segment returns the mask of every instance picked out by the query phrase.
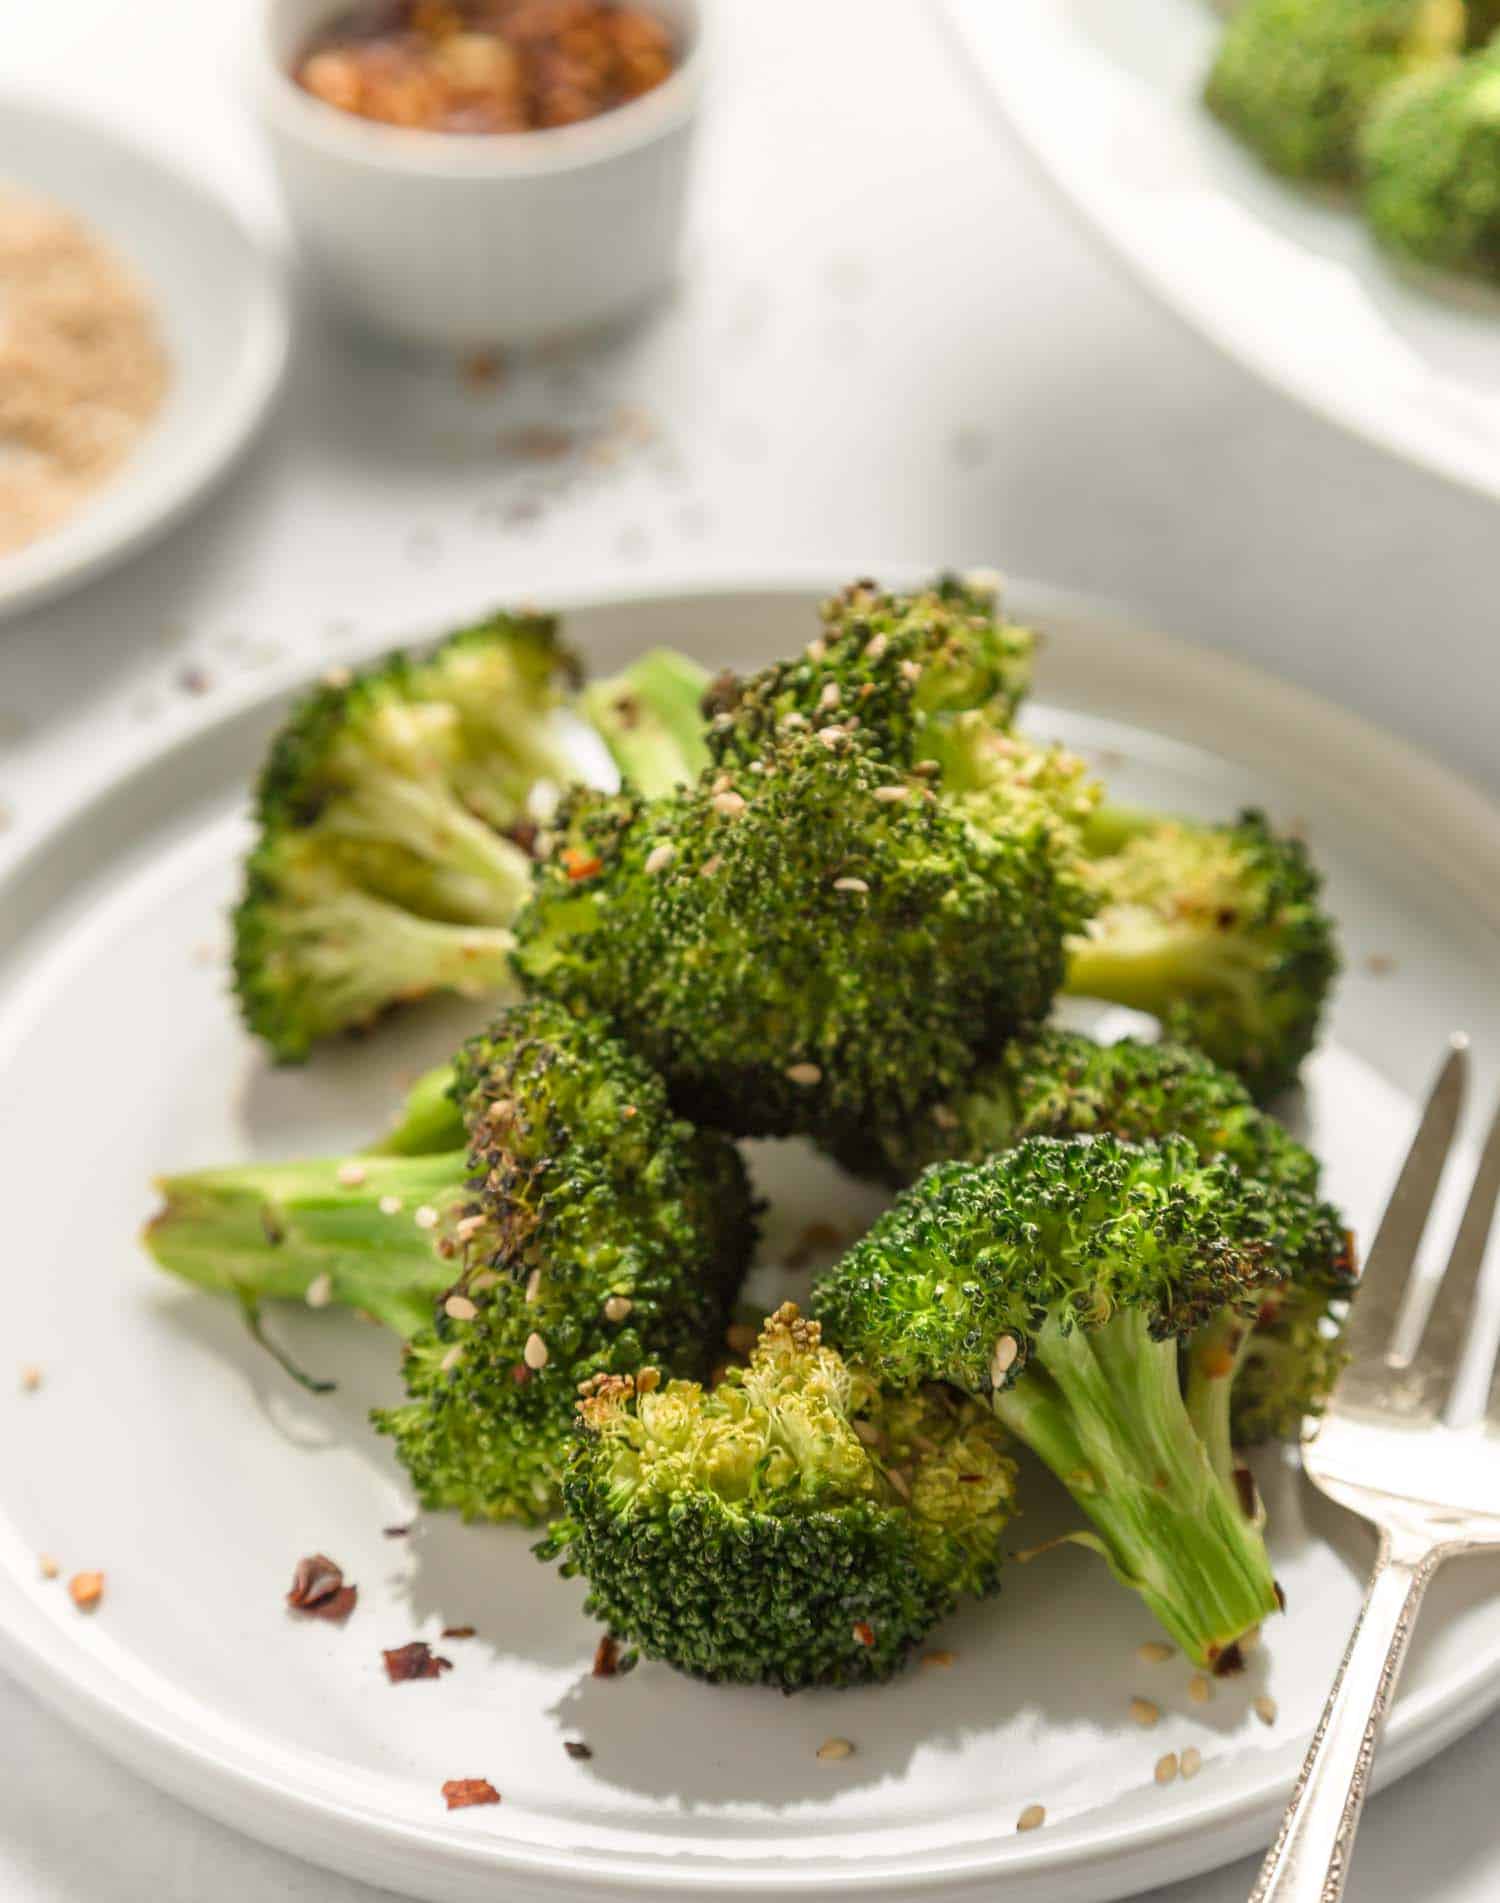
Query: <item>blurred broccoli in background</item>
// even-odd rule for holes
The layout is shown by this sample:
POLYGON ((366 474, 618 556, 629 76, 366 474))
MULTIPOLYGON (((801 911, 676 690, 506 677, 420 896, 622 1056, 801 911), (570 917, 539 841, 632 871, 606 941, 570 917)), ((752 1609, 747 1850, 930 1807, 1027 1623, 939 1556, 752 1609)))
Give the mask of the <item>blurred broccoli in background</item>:
POLYGON ((1499 45, 1405 83, 1387 95, 1366 125, 1362 141, 1365 216, 1375 237, 1388 251, 1414 263, 1500 281, 1500 49, 1499 45))
POLYGON ((1231 16, 1206 86, 1206 102, 1215 115, 1277 172, 1307 180, 1349 183, 1357 176, 1359 134, 1363 120, 1382 93, 1408 75, 1449 60, 1462 49, 1470 26, 1462 0, 1245 0, 1231 16))
POLYGON ((710 761, 704 730, 703 697, 711 679, 705 669, 689 658, 671 649, 657 648, 647 652, 618 675, 585 685, 578 698, 578 709, 603 739, 624 781, 646 797, 653 797, 695 780, 710 761))
POLYGON ((819 1328, 788 1303, 767 1321, 747 1367, 731 1369, 711 1391, 684 1380, 660 1385, 656 1370, 596 1380, 580 1405, 582 1430, 563 1479, 564 1517, 538 1551, 589 1580, 586 1610, 643 1653, 708 1680, 782 1687, 842 1686, 887 1678, 960 1596, 993 1592, 1000 1568, 999 1536, 1013 1510, 1014 1469, 1003 1433, 985 1406, 934 1386, 887 1396, 822 1341, 819 1328))
POLYGON ((548 618, 499 615, 450 637, 424 660, 400 652, 357 674, 328 680, 295 709, 273 743, 255 797, 258 838, 247 864, 245 891, 234 918, 234 983, 246 1023, 282 1061, 300 1061, 321 1038, 367 1025, 392 1006, 439 990, 480 997, 511 989, 509 924, 530 887, 534 797, 573 778, 573 769, 552 719, 573 666, 548 618))
POLYGON ((674 1373, 700 1374, 717 1351, 755 1242, 754 1205, 739 1157, 727 1140, 693 1130, 669 1112, 662 1083, 594 1022, 536 1000, 507 1009, 460 1053, 450 1083, 467 1138, 464 1147, 430 1155, 348 1158, 198 1171, 162 1181, 163 1206, 144 1238, 162 1268, 238 1298, 249 1311, 274 1298, 361 1309, 406 1337, 407 1404, 375 1416, 392 1437, 424 1504, 487 1519, 533 1519, 547 1510, 570 1430, 579 1380, 652 1362, 674 1373))

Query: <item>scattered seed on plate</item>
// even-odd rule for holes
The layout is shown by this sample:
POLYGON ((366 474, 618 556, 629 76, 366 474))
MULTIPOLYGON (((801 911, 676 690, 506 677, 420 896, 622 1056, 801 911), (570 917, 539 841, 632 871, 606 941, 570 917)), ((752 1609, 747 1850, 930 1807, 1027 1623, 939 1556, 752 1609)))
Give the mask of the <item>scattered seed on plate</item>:
POLYGON ((444 1304, 444 1312, 451 1319, 459 1321, 474 1321, 479 1312, 476 1304, 466 1296, 454 1293, 446 1298, 444 1304))
POLYGON ((546 1342, 539 1333, 534 1331, 527 1337, 523 1351, 523 1358, 526 1366, 535 1373, 545 1367, 549 1359, 549 1352, 546 1342))
POLYGON ((1142 1728, 1152 1728, 1159 1722, 1161 1715, 1160 1708, 1151 1701, 1136 1697, 1131 1700, 1129 1706, 1129 1715, 1132 1721, 1142 1728))
POLYGON ((43 1379, 43 1372, 41 1366, 34 1364, 24 1364, 20 1370, 20 1385, 25 1392, 34 1392, 41 1387, 43 1379))
POLYGON ((300 1613, 340 1624, 349 1617, 357 1604, 358 1588, 345 1583, 341 1567, 324 1554, 313 1554, 297 1561, 291 1587, 285 1596, 288 1607, 300 1613))
POLYGON ((414 1220, 418 1228, 428 1232, 437 1226, 439 1219, 438 1211, 430 1205, 423 1205, 418 1207, 414 1214, 414 1220))
POLYGON ((1024 1808, 1018 1816, 1016 1827, 1017 1832, 1027 1832, 1041 1827, 1045 1823, 1046 1811, 1042 1805, 1033 1803, 1024 1808))
POLYGON ((104 1591, 105 1575, 100 1571, 85 1571, 73 1575, 68 1582, 68 1592, 75 1606, 81 1610, 90 1611, 96 1608, 102 1599, 104 1591))
POLYGON ((956 1655, 953 1651, 942 1648, 925 1651, 920 1662, 922 1667, 930 1669, 948 1669, 955 1663, 956 1655))
POLYGON ((44 1553, 38 1556, 38 1566, 40 1574, 43 1579, 50 1580, 57 1578, 60 1572, 59 1562, 53 1556, 44 1553))
POLYGON ((1153 1640, 1142 1643, 1137 1649, 1136 1656, 1139 1662, 1147 1664, 1164 1663, 1174 1656, 1174 1648, 1165 1642, 1153 1640))
POLYGON ((816 1757, 821 1761, 837 1761, 845 1759, 853 1755, 855 1748, 852 1742, 847 1739, 838 1737, 829 1737, 817 1748, 816 1757))
POLYGON ((501 1794, 486 1778, 464 1778, 447 1780, 440 1789, 449 1810, 501 1803, 501 1794))
POLYGON ((330 1303, 333 1292, 333 1283, 331 1274, 326 1270, 317 1275, 307 1287, 304 1298, 306 1305, 315 1309, 326 1307, 330 1303))
POLYGON ((402 1198, 393 1194, 384 1194, 379 1200, 378 1206, 381 1213, 390 1216, 401 1212, 403 1205, 402 1198))
POLYGON ((364 1165, 354 1160, 349 1160, 340 1164, 337 1171, 337 1179, 341 1186, 349 1188, 358 1188, 366 1182, 368 1173, 364 1165))
POLYGON ((1175 1780, 1179 1773, 1179 1758, 1175 1752, 1168 1752, 1158 1759, 1154 1768, 1155 1781, 1160 1785, 1166 1785, 1175 1780))
POLYGON ((1198 1747, 1189 1747, 1181 1753, 1179 1766, 1181 1778, 1188 1781, 1197 1775, 1202 1765, 1202 1756, 1198 1747))
POLYGON ((1188 1695, 1193 1702, 1201 1704, 1209 1702, 1214 1694, 1212 1681, 1207 1674, 1199 1672, 1193 1674, 1188 1683, 1188 1695))
POLYGON ((1252 1709, 1263 1724, 1270 1726, 1275 1724, 1278 1714, 1278 1708, 1274 1699, 1267 1695, 1260 1695, 1253 1700, 1252 1709))

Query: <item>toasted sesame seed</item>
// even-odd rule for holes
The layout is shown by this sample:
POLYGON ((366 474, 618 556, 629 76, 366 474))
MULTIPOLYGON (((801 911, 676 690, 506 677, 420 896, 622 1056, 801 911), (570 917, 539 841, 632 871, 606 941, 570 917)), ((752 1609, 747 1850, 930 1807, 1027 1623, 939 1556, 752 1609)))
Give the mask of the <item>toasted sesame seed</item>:
POLYGON ((868 1446, 877 1447, 882 1444, 883 1436, 880 1429, 874 1422, 864 1419, 856 1419, 853 1423, 855 1433, 862 1443, 868 1446))
POLYGON ((417 1227, 425 1231, 429 1231, 436 1227, 439 1220, 438 1211, 430 1205, 423 1205, 418 1207, 414 1214, 414 1220, 417 1227))
POLYGON ((1002 1384, 1006 1374, 1016 1361, 1019 1351, 1019 1345, 1015 1337, 1009 1334, 1003 1334, 996 1341, 992 1354, 990 1370, 992 1384, 998 1386, 1002 1384))
POLYGON ((476 1273, 469 1278, 468 1286, 471 1293, 482 1293, 498 1285, 502 1279, 497 1271, 486 1269, 476 1273))
POLYGON ((314 1309, 323 1308, 330 1303, 333 1292, 333 1283, 331 1273, 324 1271, 317 1275, 308 1285, 304 1298, 307 1306, 314 1309))
POLYGON ((959 1127, 960 1120, 956 1113, 947 1104, 935 1104, 929 1112, 933 1123, 940 1129, 951 1132, 959 1127))
POLYGON ((829 1737, 817 1748, 816 1757, 821 1761, 836 1761, 845 1759, 853 1755, 855 1748, 851 1741, 837 1737, 829 1737))
POLYGON ((33 1393, 41 1387, 43 1379, 43 1370, 38 1364, 24 1364, 20 1370, 20 1384, 23 1390, 33 1393))
POLYGON ((1197 1775, 1202 1765, 1202 1756, 1198 1747, 1189 1747, 1181 1753, 1179 1768, 1181 1777, 1188 1781, 1197 1775))
POLYGON ((820 1082, 823 1074, 821 1068, 816 1064, 804 1061, 788 1066, 784 1073, 788 1080, 800 1086, 809 1087, 814 1086, 820 1082))
POLYGON ((529 1305, 533 1304, 539 1299, 542 1277, 542 1270, 539 1266, 532 1269, 528 1276, 524 1292, 524 1300, 529 1305))
POLYGON ((474 1321, 479 1312, 476 1304, 466 1296, 458 1294, 448 1296, 444 1304, 444 1312, 451 1319, 459 1321, 474 1321))
POLYGON ((1174 1648, 1165 1642, 1154 1640, 1142 1643, 1137 1649, 1136 1656, 1139 1662, 1146 1664, 1164 1663, 1174 1656, 1174 1648))
POLYGON ((816 638, 806 647, 805 652, 807 658, 816 662, 822 662, 826 656, 826 644, 821 638, 816 638))
POLYGON ((546 1366, 549 1359, 549 1352, 545 1340, 534 1330, 527 1338, 523 1351, 523 1358, 527 1367, 534 1371, 539 1371, 546 1366))
POLYGON ((401 1198, 393 1194, 387 1194, 380 1197, 378 1206, 381 1213, 389 1216, 400 1213, 403 1207, 403 1202, 401 1198))
POLYGON ((43 1579, 50 1580, 56 1579, 61 1571, 58 1561, 51 1555, 45 1553, 38 1556, 38 1566, 40 1574, 43 1579))
POLYGON ((368 1173, 365 1165, 353 1160, 349 1160, 339 1165, 337 1172, 337 1179, 340 1185, 349 1188, 358 1188, 366 1182, 368 1173))
POLYGON ((894 804, 906 800, 909 796, 909 788, 904 785, 888 785, 877 787, 874 791, 874 798, 881 803, 894 804))
POLYGON ((1194 1703, 1204 1704, 1213 1698, 1213 1688, 1212 1681, 1208 1675, 1200 1672, 1192 1675, 1188 1685, 1188 1695, 1194 1703))
POLYGON ((864 660, 875 664, 883 657, 888 644, 886 635, 878 632, 866 645, 863 655, 864 660))
POLYGON ((88 1571, 75 1574, 68 1580, 68 1593, 74 1604, 81 1610, 92 1610, 98 1606, 104 1594, 105 1576, 101 1571, 88 1571))
POLYGON ((746 810, 747 802, 738 792, 727 790, 713 795, 712 805, 720 815, 729 818, 737 818, 746 810))
POLYGON ((855 876, 846 876, 836 879, 833 883, 834 890, 866 894, 870 891, 868 881, 855 876))
POLYGON ((446 1351, 439 1364, 440 1373, 448 1373, 454 1370, 463 1358, 464 1350, 463 1344, 455 1343, 446 1351))
POLYGON ((801 713, 794 710, 786 714, 783 718, 781 724, 784 730, 796 730, 804 728, 808 725, 806 717, 801 713))
POLYGON ((1132 1721, 1142 1728, 1152 1728, 1159 1722, 1161 1715, 1160 1708, 1153 1702, 1137 1697, 1131 1700, 1129 1706, 1129 1715, 1132 1721))
POLYGON ((834 750, 843 745, 847 738, 844 728, 829 724, 817 730, 816 739, 828 749, 834 750))
POLYGON ((831 681, 826 683, 821 691, 818 704, 820 711, 830 712, 836 710, 841 704, 841 691, 837 683, 831 681))
POLYGON ((900 669, 903 678, 910 683, 914 683, 920 679, 922 670, 917 662, 909 658, 901 660, 900 669))
POLYGON ((757 1337, 756 1329, 748 1323, 736 1322, 729 1325, 725 1332, 725 1344, 733 1354, 748 1355, 754 1348, 757 1337))
POLYGON ((1278 1715, 1278 1708, 1275 1700, 1267 1695, 1262 1695, 1255 1698, 1252 1703, 1252 1709, 1263 1724, 1270 1726, 1275 1723, 1278 1715))
POLYGON ((949 1669, 956 1662, 956 1655, 953 1651, 943 1648, 936 1648, 923 1653, 920 1663, 923 1668, 932 1669, 949 1669))
POLYGON ((655 875, 663 871, 670 865, 675 854, 675 847, 671 841, 663 841, 654 847, 647 856, 644 862, 644 871, 649 875, 655 875))
POLYGON ((622 1295, 615 1295, 604 1301, 603 1312, 606 1320, 612 1323, 623 1322, 632 1312, 634 1304, 630 1298, 622 1295))
POLYGON ((486 1218, 482 1213, 473 1213, 462 1218, 455 1224, 454 1233, 458 1241, 466 1242, 484 1226, 486 1218))
POLYGON ((856 1643, 867 1648, 872 1647, 875 1643, 875 1632, 869 1621, 859 1620, 854 1622, 851 1631, 851 1636, 856 1643))
POLYGON ((1041 1827, 1045 1823, 1046 1811, 1042 1805, 1034 1803, 1022 1809, 1015 1826, 1018 1832, 1028 1832, 1041 1827))
POLYGON ((717 873, 722 864, 722 855, 714 854, 709 857, 700 868, 699 877, 710 877, 717 873))
POLYGON ((910 1482, 907 1476, 900 1468, 893 1467, 887 1470, 887 1478, 893 1488, 903 1500, 909 1500, 911 1496, 910 1482))
POLYGON ((1175 1752, 1168 1752, 1158 1759, 1154 1768, 1154 1778, 1158 1785, 1167 1785, 1174 1781, 1179 1773, 1179 1758, 1175 1752))

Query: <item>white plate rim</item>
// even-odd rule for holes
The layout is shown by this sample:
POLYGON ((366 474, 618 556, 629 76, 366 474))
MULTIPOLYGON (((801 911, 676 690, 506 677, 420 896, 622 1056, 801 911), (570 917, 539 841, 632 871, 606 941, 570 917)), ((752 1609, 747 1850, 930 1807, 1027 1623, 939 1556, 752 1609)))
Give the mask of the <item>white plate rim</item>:
MULTIPOLYGON (((1070 33, 1064 23, 1068 0, 1036 0, 1033 6, 1004 9, 1003 20, 985 0, 941 0, 939 16, 965 69, 978 79, 987 104, 997 108, 1036 169, 1093 238, 1114 254, 1166 310, 1264 382, 1329 422, 1402 460, 1486 496, 1500 498, 1500 443, 1485 447, 1411 400, 1393 401, 1391 390, 1419 375, 1428 389, 1461 403, 1466 387, 1403 360, 1389 379, 1328 376, 1329 353, 1313 348, 1303 317, 1308 301, 1242 296, 1244 276, 1201 270, 1200 261, 1142 233, 1142 222, 1123 217, 1120 177, 1097 159, 1097 149, 1114 129, 1093 125, 1088 141, 1060 135, 1076 132, 1077 116, 1053 112, 1056 92, 1045 76, 1068 62, 1094 58, 1085 36, 1070 33), (1003 24, 1004 59, 994 56, 1003 24)), ((1221 227, 1261 228, 1253 215, 1220 196, 1221 227)))
MULTIPOLYGON (((0 1663, 95 1741, 163 1788, 249 1834, 373 1882, 446 1880, 464 1885, 441 1895, 480 1895, 479 1882, 508 1877, 517 1896, 649 1894, 746 1898, 928 1893, 975 1897, 1002 1880, 1018 1898, 1042 1897, 1044 1885, 1070 1878, 1069 1903, 1121 1893, 1120 1871, 1142 1884, 1172 1881, 1218 1865, 1267 1842, 1287 1792, 1269 1771, 1215 1800, 1199 1795, 1190 1810, 1114 1830, 1099 1826, 1059 1852, 1044 1833, 1020 1839, 998 1829, 994 1842, 924 1857, 923 1868, 899 1860, 742 1866, 576 1853, 487 1837, 470 1843, 389 1818, 354 1798, 338 1805, 292 1787, 270 1761, 216 1747, 211 1725, 188 1737, 174 1730, 169 1700, 148 1708, 126 1672, 111 1675, 99 1647, 64 1639, 31 1611, 0 1570, 0 1663)), ((1090 680, 1118 693, 1121 720, 1165 712, 1148 687, 1160 664, 1171 667, 1184 706, 1207 694, 1221 705, 1232 757, 1251 763, 1273 734, 1278 755, 1295 759, 1316 740, 1321 780, 1404 791, 1405 823, 1433 866, 1459 887, 1489 925, 1500 931, 1500 806, 1435 760, 1363 719, 1234 658, 1141 628, 1119 611, 1071 593, 1017 580, 1007 594, 1015 609, 1047 626, 1092 637, 1090 680)), ((218 729, 273 705, 317 671, 303 658, 258 675, 161 733, 137 738, 80 784, 73 798, 0 867, 0 891, 23 884, 81 838, 106 800, 128 805, 130 789, 185 759, 218 729)), ((1499 1640, 1454 1683, 1436 1684, 1409 1697, 1394 1715, 1377 1768, 1377 1785, 1417 1767, 1500 1705, 1499 1640)), ((849 564, 821 564, 742 577, 700 576, 648 585, 551 588, 530 595, 542 609, 647 611, 656 602, 753 596, 806 597, 828 592, 849 564)), ((394 637, 361 640, 360 652, 379 653, 394 637)))
POLYGON ((214 404, 200 407, 187 427, 187 439, 164 471, 150 484, 131 486, 128 461, 98 496, 111 498, 107 509, 96 510, 88 503, 55 531, 0 562, 0 619, 35 605, 95 577, 165 533, 211 492, 248 446, 280 386, 290 353, 291 321, 283 268, 226 198, 142 142, 87 111, 55 106, 34 92, 18 90, 0 94, 0 114, 54 127, 59 137, 95 142, 105 169, 112 151, 155 176, 168 216, 172 199, 188 200, 231 232, 244 257, 252 298, 242 314, 244 336, 233 377, 216 389, 214 404))

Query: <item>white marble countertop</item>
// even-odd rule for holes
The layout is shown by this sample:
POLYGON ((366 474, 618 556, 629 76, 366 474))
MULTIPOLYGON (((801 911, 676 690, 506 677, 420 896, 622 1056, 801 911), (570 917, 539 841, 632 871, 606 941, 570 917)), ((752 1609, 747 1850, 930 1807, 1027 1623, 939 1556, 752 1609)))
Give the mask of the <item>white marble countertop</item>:
MULTIPOLYGON (((354 348, 306 309, 287 389, 264 437, 228 485, 169 539, 88 589, 0 630, 0 855, 16 852, 87 774, 245 672, 292 653, 324 665, 359 638, 423 629, 533 587, 744 574, 756 567, 824 564, 832 571, 977 560, 1118 601, 1137 618, 1250 657, 1401 731, 1499 792, 1494 507, 1392 462, 1266 393, 1122 282, 1030 175, 963 78, 924 0, 762 0, 723 8, 723 50, 701 155, 692 247, 680 297, 644 333, 572 367, 515 369, 490 390, 466 389, 451 366, 415 369, 354 348)), ((0 1678, 0 1894, 19 1903, 197 1903, 198 1898, 375 1898, 198 1818, 79 1741, 18 1688, 0 1678)), ((191 0, 70 0, 11 9, 0 48, 0 82, 104 115, 218 181, 252 219, 277 233, 272 189, 235 95, 236 6, 191 0)), ((1500 1719, 1375 1801, 1362 1837, 1352 1894, 1371 1903, 1478 1903, 1500 1894, 1500 1719)), ((1233 1903, 1249 1891, 1244 1865, 1161 1895, 1160 1903, 1233 1903)))

